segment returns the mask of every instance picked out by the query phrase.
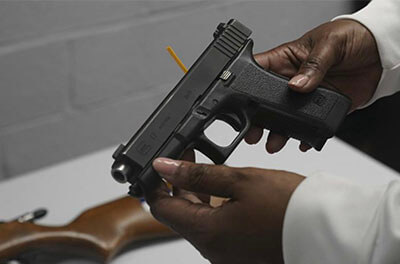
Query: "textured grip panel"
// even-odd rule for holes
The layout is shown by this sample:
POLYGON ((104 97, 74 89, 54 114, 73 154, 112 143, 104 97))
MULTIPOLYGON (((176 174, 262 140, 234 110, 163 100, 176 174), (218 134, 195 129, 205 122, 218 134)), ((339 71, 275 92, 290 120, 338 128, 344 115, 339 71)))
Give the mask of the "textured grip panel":
POLYGON ((288 88, 287 80, 265 71, 250 63, 241 71, 233 83, 231 87, 236 90, 249 95, 258 101, 265 105, 266 104, 283 111, 295 114, 300 114, 317 119, 324 120, 327 118, 332 108, 336 103, 338 94, 326 89, 319 89, 312 93, 302 94, 294 92, 288 88))

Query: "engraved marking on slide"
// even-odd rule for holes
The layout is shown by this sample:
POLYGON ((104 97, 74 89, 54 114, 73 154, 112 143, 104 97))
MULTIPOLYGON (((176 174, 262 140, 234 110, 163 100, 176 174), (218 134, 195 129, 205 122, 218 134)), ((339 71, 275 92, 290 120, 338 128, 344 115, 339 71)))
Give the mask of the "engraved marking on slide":
POLYGON ((137 147, 136 149, 140 154, 145 155, 152 149, 152 146, 150 144, 146 144, 146 142, 142 141, 141 141, 137 147))
POLYGON ((167 116, 161 123, 159 127, 160 130, 163 129, 163 128, 168 122, 171 118, 170 116, 167 116))
POLYGON ((156 133, 152 132, 150 135, 150 137, 152 140, 156 140, 158 138, 156 133))

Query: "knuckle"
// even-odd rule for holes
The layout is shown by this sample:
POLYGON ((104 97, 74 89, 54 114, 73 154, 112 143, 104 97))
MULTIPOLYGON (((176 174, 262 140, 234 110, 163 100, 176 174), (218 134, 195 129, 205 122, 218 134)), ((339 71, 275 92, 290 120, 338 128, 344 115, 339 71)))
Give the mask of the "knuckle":
POLYGON ((208 172, 208 166, 204 165, 195 165, 197 166, 193 166, 189 171, 188 176, 188 180, 189 184, 193 187, 200 187, 203 183, 205 176, 208 172))
POLYGON ((326 31, 323 37, 324 42, 328 44, 329 45, 337 45, 337 44, 342 42, 344 38, 344 35, 339 32, 335 31, 326 31))
POLYGON ((249 175, 251 172, 252 168, 241 168, 234 170, 234 172, 232 174, 232 180, 235 182, 245 182, 249 180, 249 175))
POLYGON ((306 50, 311 50, 313 45, 313 40, 312 36, 308 33, 307 33, 301 37, 297 40, 296 41, 300 46, 306 50))
POLYGON ((234 192, 238 189, 237 186, 241 186, 248 180, 248 176, 243 168, 237 168, 233 169, 225 166, 220 166, 224 168, 220 171, 222 171, 223 175, 222 175, 225 180, 224 185, 224 192, 227 193, 234 192))
POLYGON ((237 170, 237 171, 234 175, 233 180, 235 181, 236 191, 240 192, 248 189, 248 187, 253 185, 259 183, 259 174, 255 168, 248 167, 244 167, 237 170))
POLYGON ((318 72, 321 72, 321 67, 323 63, 323 61, 320 57, 314 56, 310 57, 309 57, 304 64, 304 67, 318 72))

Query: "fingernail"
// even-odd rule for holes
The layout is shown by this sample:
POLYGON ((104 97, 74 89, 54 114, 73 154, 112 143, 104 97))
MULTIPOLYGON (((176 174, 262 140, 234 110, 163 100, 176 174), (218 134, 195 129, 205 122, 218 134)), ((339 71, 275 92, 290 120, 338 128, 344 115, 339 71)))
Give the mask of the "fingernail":
POLYGON ((294 76, 289 82, 289 85, 294 86, 298 88, 303 88, 308 82, 309 81, 309 77, 305 75, 301 74, 294 76))
POLYGON ((156 171, 164 176, 165 175, 167 176, 175 174, 175 173, 180 165, 181 163, 181 161, 174 160, 166 158, 158 158, 153 161, 153 166, 156 171))

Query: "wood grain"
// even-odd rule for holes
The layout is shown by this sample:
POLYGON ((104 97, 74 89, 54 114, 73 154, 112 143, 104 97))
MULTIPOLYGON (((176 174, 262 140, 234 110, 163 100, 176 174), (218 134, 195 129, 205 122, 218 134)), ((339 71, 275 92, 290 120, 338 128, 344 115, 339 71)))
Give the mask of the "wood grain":
POLYGON ((125 197, 90 209, 84 212, 71 222, 64 226, 49 226, 39 225, 27 222, 22 224, 16 221, 0 224, 0 264, 9 259, 18 259, 18 257, 29 252, 48 252, 68 254, 90 258, 106 263, 131 243, 176 236, 176 234, 153 218, 149 212, 145 211, 139 201, 130 197, 125 197))

